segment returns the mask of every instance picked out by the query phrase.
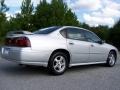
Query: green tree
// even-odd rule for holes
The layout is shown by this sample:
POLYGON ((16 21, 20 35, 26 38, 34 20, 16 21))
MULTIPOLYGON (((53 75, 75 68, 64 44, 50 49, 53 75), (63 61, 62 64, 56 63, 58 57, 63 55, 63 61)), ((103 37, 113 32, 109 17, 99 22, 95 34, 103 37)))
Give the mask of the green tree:
POLYGON ((34 24, 34 28, 35 26, 37 30, 38 29, 44 27, 50 26, 50 24, 51 20, 50 22, 51 15, 50 4, 46 2, 48 1, 44 0, 43 1, 39 1, 41 2, 37 5, 36 9, 34 17, 33 15, 34 21, 33 19, 34 24))
POLYGON ((70 8, 69 9, 66 3, 64 2, 62 1, 64 0, 52 0, 51 3, 51 12, 52 14, 51 19, 53 20, 51 20, 54 26, 55 25, 72 25, 70 26, 74 25, 72 26, 78 26, 79 25, 79 21, 78 21, 76 16, 75 13, 74 14, 70 8))
POLYGON ((22 19, 21 15, 22 14, 18 13, 14 16, 16 17, 11 17, 9 21, 9 27, 10 25, 9 29, 12 30, 16 30, 14 31, 19 30, 24 29, 22 27, 23 23, 23 19, 22 21, 23 17, 22 19))
POLYGON ((81 27, 86 29, 90 29, 90 26, 89 25, 85 23, 81 23, 80 26, 81 27))
POLYGON ((21 8, 21 13, 23 17, 30 16, 31 16, 31 15, 33 12, 34 6, 33 8, 33 3, 31 3, 31 0, 23 0, 21 8))
POLYGON ((94 32, 102 39, 107 41, 108 43, 109 39, 108 41, 109 35, 109 30, 108 26, 100 26, 96 27, 90 27, 90 30, 94 32))
POLYGON ((82 23, 81 25, 80 23, 80 27, 90 30, 97 34, 100 38, 107 41, 108 42, 110 41, 108 40, 109 38, 109 27, 107 26, 100 26, 102 25, 95 27, 91 27, 87 24, 86 23, 82 23))
POLYGON ((110 29, 110 32, 109 39, 113 45, 114 45, 119 48, 120 51, 120 19, 114 26, 114 27, 110 29))
POLYGON ((32 18, 34 7, 33 6, 33 2, 32 4, 31 0, 23 0, 21 8, 21 13, 17 13, 16 16, 17 17, 12 17, 9 22, 10 22, 11 26, 10 24, 12 30, 25 30, 32 31, 32 24, 33 26, 32 22, 32 18))
POLYGON ((10 9, 6 6, 5 1, 6 0, 0 0, 0 13, 4 13, 8 11, 10 9))
POLYGON ((44 27, 53 26, 70 25, 79 26, 79 21, 78 21, 76 16, 75 13, 73 13, 71 9, 68 8, 67 4, 62 1, 64 0, 52 0, 51 3, 47 3, 47 1, 45 0, 44 0, 40 1, 40 2, 36 8, 35 14, 34 17, 34 26, 38 29, 44 27))
POLYGON ((73 13, 71 9, 67 9, 69 10, 67 11, 63 20, 63 25, 68 25, 75 26, 79 26, 80 24, 78 20, 77 19, 77 15, 76 17, 75 13, 73 13))
POLYGON ((62 1, 64 0, 52 0, 51 3, 51 7, 50 5, 51 9, 51 16, 52 14, 51 19, 53 25, 62 25, 66 23, 64 22, 65 20, 65 14, 67 17, 66 12, 68 12, 68 8, 67 5, 62 1))
POLYGON ((0 14, 0 37, 4 35, 3 34, 5 30, 5 25, 6 19, 5 14, 1 13, 0 14))
POLYGON ((31 1, 32 0, 23 0, 21 8, 21 12, 22 22, 22 29, 28 30, 31 31, 32 27, 32 22, 31 22, 33 10, 34 9, 33 4, 31 1))
POLYGON ((8 23, 5 13, 6 12, 10 9, 5 5, 4 1, 5 2, 6 1, 2 0, 0 2, 0 42, 2 40, 3 36, 5 36, 6 33, 8 29, 7 28, 7 23, 8 23))

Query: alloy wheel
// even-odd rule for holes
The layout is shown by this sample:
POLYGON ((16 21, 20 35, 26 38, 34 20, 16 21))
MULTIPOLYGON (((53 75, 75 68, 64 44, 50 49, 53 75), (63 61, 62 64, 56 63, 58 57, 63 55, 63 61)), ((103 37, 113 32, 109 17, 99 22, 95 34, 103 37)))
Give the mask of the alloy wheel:
POLYGON ((58 72, 63 72, 64 71, 66 66, 66 62, 64 57, 60 55, 61 56, 56 56, 54 59, 53 64, 54 70, 58 72))

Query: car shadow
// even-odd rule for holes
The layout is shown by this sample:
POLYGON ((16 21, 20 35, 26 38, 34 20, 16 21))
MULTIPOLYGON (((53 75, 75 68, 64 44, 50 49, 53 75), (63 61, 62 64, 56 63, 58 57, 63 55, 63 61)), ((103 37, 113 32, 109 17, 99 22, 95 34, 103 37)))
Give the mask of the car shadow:
POLYGON ((23 66, 15 65, 11 65, 9 66, 5 66, 1 68, 0 67, 0 71, 4 72, 5 74, 14 75, 48 75, 48 72, 46 68, 38 66, 23 66))
MULTIPOLYGON (((26 66, 12 65, 8 65, 10 66, 5 66, 1 68, 0 67, 0 71, 4 72, 5 74, 14 75, 31 75, 29 76, 36 75, 43 75, 46 76, 44 75, 49 76, 53 76, 55 75, 50 75, 48 70, 46 70, 48 69, 43 67, 37 66, 26 66)), ((65 72, 67 73, 71 73, 79 71, 82 72, 83 71, 92 70, 104 67, 106 67, 106 66, 102 64, 98 64, 96 65, 89 65, 77 66, 71 67, 65 72)))

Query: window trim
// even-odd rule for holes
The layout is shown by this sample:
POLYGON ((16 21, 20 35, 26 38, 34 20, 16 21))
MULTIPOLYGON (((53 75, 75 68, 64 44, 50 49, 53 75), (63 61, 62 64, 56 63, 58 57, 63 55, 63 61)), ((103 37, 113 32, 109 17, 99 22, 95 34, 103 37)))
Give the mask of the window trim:
POLYGON ((86 41, 88 42, 97 43, 99 42, 92 41, 88 41, 88 39, 85 34, 85 32, 89 32, 90 33, 97 37, 101 42, 103 40, 97 36, 94 32, 87 30, 83 30, 85 31, 84 34, 85 38, 86 36, 86 41))
POLYGON ((60 33, 64 38, 74 40, 83 41, 87 41, 87 39, 86 39, 84 34, 83 29, 72 27, 68 27, 70 28, 65 28, 61 30, 60 29, 60 33), (76 29, 81 30, 82 33, 84 37, 84 40, 80 39, 72 39, 68 37, 68 29, 76 29), (66 31, 64 32, 66 33, 64 37, 61 33, 63 31, 66 31))
MULTIPOLYGON (((89 42, 91 41, 88 41, 87 36, 86 38, 85 32, 87 32, 91 33, 97 37, 98 39, 102 40, 98 35, 91 31, 83 28, 72 27, 68 27, 66 28, 65 28, 61 30, 60 29, 60 34, 61 34, 64 38, 69 39, 71 38, 68 38, 67 31, 67 29, 71 28, 72 29, 76 29, 81 30, 84 35, 85 39, 86 40, 73 39, 70 40, 75 40, 82 41, 89 42), (65 31, 65 36, 62 35, 61 32, 64 31, 65 31)), ((90 42, 92 43, 97 43, 99 42, 90 42)))
POLYGON ((65 38, 67 38, 67 31, 65 29, 61 29, 63 30, 60 30, 60 34, 65 38), (64 32, 65 34, 65 36, 61 33, 64 32))

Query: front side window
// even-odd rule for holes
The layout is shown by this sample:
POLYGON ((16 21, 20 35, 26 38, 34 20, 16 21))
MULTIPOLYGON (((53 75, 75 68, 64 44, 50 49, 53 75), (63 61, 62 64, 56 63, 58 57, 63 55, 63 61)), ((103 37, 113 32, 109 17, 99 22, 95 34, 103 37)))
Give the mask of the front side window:
POLYGON ((87 40, 87 41, 92 42, 98 43, 98 42, 102 40, 97 36, 97 35, 93 33, 88 31, 84 31, 85 36, 87 40))
POLYGON ((74 28, 68 28, 67 31, 67 38, 75 40, 80 40, 84 41, 85 39, 84 35, 82 31, 82 30, 74 28))

